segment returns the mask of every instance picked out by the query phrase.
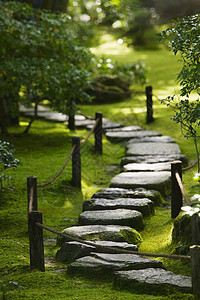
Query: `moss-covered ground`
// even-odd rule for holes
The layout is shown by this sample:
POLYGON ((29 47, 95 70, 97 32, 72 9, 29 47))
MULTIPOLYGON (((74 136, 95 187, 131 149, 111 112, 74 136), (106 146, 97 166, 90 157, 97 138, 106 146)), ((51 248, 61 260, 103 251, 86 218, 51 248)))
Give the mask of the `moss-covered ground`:
MULTIPOLYGON (((46 269, 45 273, 29 268, 29 248, 27 228, 27 205, 26 182, 28 176, 33 175, 38 176, 38 183, 48 181, 62 166, 71 148, 71 136, 77 135, 83 138, 89 133, 85 130, 81 130, 71 133, 64 124, 57 124, 40 120, 34 123, 28 135, 21 134, 29 119, 21 118, 19 128, 10 128, 10 135, 6 139, 15 145, 16 151, 15 156, 20 159, 22 165, 14 171, 5 171, 13 177, 13 181, 5 182, 0 207, 0 278, 5 284, 12 280, 23 286, 23 290, 6 292, 6 299, 79 299, 83 300, 94 299, 119 300, 136 299, 193 299, 193 295, 184 295, 179 293, 171 295, 158 295, 142 294, 142 290, 133 292, 114 290, 111 282, 96 279, 88 279, 79 277, 71 278, 66 273, 66 265, 56 263, 52 260, 56 252, 55 235, 44 231, 46 269), (14 190, 6 188, 14 186, 14 190)), ((123 102, 103 105, 79 105, 79 108, 84 114, 94 116, 96 111, 102 111, 104 116, 116 122, 122 122, 126 125, 139 125, 147 129, 158 130, 164 135, 168 135, 175 138, 183 153, 193 160, 195 159, 195 151, 192 141, 185 140, 182 136, 178 125, 170 121, 173 112, 158 101, 178 89, 175 77, 181 66, 176 57, 169 53, 167 49, 139 51, 118 44, 108 35, 104 35, 104 39, 100 46, 92 50, 99 54, 107 54, 111 59, 120 61, 133 62, 139 59, 145 60, 149 70, 148 74, 149 84, 153 85, 154 99, 154 113, 155 121, 147 125, 145 121, 145 94, 133 93, 132 97, 123 102)), ((111 179, 119 170, 119 165, 125 151, 123 145, 110 143, 104 137, 103 144, 103 156, 95 154, 93 148, 94 140, 92 136, 82 148, 82 191, 72 188, 71 181, 71 161, 59 178, 52 184, 38 190, 38 205, 43 214, 43 223, 59 231, 66 227, 77 224, 78 216, 81 211, 83 201, 90 198, 94 192, 103 187, 108 187, 111 179)), ((155 215, 145 220, 147 227, 141 232, 143 240, 139 251, 159 253, 171 253, 176 245, 171 245, 171 234, 173 223, 171 219, 169 206, 157 207, 155 215)), ((178 261, 167 259, 162 259, 165 266, 177 274, 190 275, 190 264, 183 261, 178 261)), ((199 192, 199 185, 192 181, 193 173, 197 171, 195 167, 183 175, 184 184, 187 194, 191 195, 199 192)), ((134 87, 134 90, 144 91, 144 87, 134 87)))

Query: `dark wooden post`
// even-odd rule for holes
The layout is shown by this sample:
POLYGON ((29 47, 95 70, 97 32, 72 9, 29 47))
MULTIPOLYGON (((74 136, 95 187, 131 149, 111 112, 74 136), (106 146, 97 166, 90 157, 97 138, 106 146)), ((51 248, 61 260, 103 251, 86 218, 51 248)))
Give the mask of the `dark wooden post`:
POLYGON ((33 211, 28 213, 28 229, 29 235, 30 255, 30 266, 34 267, 43 272, 45 271, 44 258, 44 254, 43 235, 43 229, 37 226, 35 222, 38 222, 42 224, 42 213, 37 211, 33 211))
POLYGON ((177 181, 177 180, 175 175, 177 171, 179 175, 182 180, 182 162, 180 161, 173 161, 171 165, 171 216, 172 218, 176 218, 180 212, 182 205, 182 195, 181 190, 177 181))
POLYGON ((35 176, 31 176, 27 177, 27 190, 28 206, 28 211, 32 211, 32 210, 36 211, 38 210, 37 197, 37 177, 35 176))
POLYGON ((194 245, 190 247, 191 265, 192 284, 192 287, 194 295, 197 296, 198 299, 200 299, 200 263, 200 246, 196 245, 194 245))
POLYGON ((191 221, 192 231, 192 244, 195 245, 200 245, 200 221, 198 213, 195 213, 192 217, 191 221))
POLYGON ((102 118, 103 116, 101 112, 96 112, 95 119, 95 120, 99 119, 99 120, 96 127, 94 132, 95 136, 95 151, 100 154, 102 154, 102 135, 103 131, 102 126, 102 118))
POLYGON ((149 123, 153 121, 154 120, 153 115, 153 107, 152 92, 152 86, 146 86, 146 105, 147 109, 146 122, 149 123))
POLYGON ((81 161, 80 144, 80 137, 78 137, 74 136, 73 138, 72 136, 72 146, 76 145, 75 149, 72 155, 72 183, 75 187, 80 188, 81 188, 81 161))
POLYGON ((75 131, 75 102, 72 100, 70 100, 69 108, 68 123, 68 129, 71 131, 75 131))

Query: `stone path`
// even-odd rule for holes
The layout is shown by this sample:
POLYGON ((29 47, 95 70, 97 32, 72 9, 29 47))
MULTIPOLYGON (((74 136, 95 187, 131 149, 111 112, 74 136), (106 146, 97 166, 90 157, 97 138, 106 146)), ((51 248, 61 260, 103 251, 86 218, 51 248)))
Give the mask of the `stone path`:
MULTIPOLYGON (((63 230, 67 234, 87 241, 91 241, 97 245, 103 245, 109 248, 103 250, 83 243, 74 242, 58 237, 58 243, 61 247, 56 254, 56 260, 68 264, 68 274, 77 274, 102 277, 113 281, 114 288, 141 290, 145 293, 151 293, 157 290, 160 294, 172 293, 178 290, 185 293, 191 292, 191 278, 175 274, 166 270, 160 261, 133 254, 113 254, 110 249, 116 248, 137 251, 141 241, 140 231, 145 227, 145 217, 150 217, 154 212, 154 206, 159 205, 163 202, 163 197, 170 194, 170 163, 174 160, 180 160, 187 166, 187 158, 181 152, 179 147, 172 138, 162 135, 158 132, 144 130, 138 126, 123 127, 121 123, 113 123, 105 118, 103 121, 104 131, 107 139, 114 143, 123 142, 126 148, 126 156, 121 161, 122 172, 113 178, 109 188, 101 189, 88 200, 83 203, 83 211, 79 217, 79 225, 63 230)), ((39 117, 56 122, 67 122, 66 116, 56 112, 52 112, 45 108, 39 107, 39 117)), ((79 115, 75 118, 75 127, 91 129, 95 121, 79 115)), ((33 109, 27 110, 21 106, 21 112, 26 116, 33 116, 33 109)))
MULTIPOLYGON (((69 235, 78 237, 84 240, 115 248, 126 249, 128 244, 131 249, 138 250, 141 240, 140 231, 145 227, 145 218, 151 216, 154 212, 154 205, 160 205, 164 200, 162 198, 170 194, 170 174, 171 162, 175 159, 181 159, 187 165, 187 158, 182 155, 179 147, 171 137, 163 136, 157 132, 143 130, 137 126, 114 128, 105 130, 107 138, 112 142, 126 142, 126 157, 122 159, 122 172, 114 177, 111 181, 110 187, 100 190, 83 203, 83 211, 79 217, 79 226, 67 228, 63 231, 69 235)), ((178 290, 185 293, 191 292, 191 278, 189 277, 178 275, 166 270, 162 263, 158 260, 150 259, 146 257, 132 254, 114 254, 106 249, 103 251, 82 243, 71 242, 60 239, 61 248, 57 253, 56 260, 69 263, 68 268, 68 273, 72 275, 77 274, 84 276, 92 276, 107 278, 113 281, 113 286, 122 289, 141 289, 147 293, 158 290, 162 294, 171 292, 172 293, 178 290)))

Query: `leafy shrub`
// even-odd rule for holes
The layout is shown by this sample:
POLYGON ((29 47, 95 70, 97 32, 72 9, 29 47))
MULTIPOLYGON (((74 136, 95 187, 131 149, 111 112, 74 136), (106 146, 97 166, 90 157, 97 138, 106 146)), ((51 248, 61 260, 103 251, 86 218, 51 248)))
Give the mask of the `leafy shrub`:
POLYGON ((103 74, 111 75, 114 76, 118 76, 126 80, 131 84, 143 84, 146 82, 146 78, 147 70, 145 63, 142 61, 138 61, 134 63, 120 63, 114 62, 109 58, 101 57, 97 57, 94 59, 98 74, 102 75, 103 74))
POLYGON ((3 173, 2 172, 10 168, 17 168, 17 167, 20 163, 20 161, 14 157, 14 154, 15 150, 11 145, 9 142, 1 141, 0 139, 0 189, 2 192, 3 184, 3 180, 10 179, 11 179, 11 177, 6 175, 3 173))

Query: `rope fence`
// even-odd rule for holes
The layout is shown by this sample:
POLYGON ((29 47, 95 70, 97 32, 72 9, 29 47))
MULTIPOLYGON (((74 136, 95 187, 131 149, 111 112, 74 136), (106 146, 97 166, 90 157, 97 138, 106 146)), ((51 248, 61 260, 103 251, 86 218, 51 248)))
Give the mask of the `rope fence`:
MULTIPOLYGON (((76 241, 91 246, 100 251, 105 252, 122 254, 132 254, 142 256, 146 256, 158 258, 159 257, 173 259, 190 260, 191 264, 192 284, 193 291, 196 296, 200 298, 200 226, 199 217, 196 213, 192 218, 192 240, 193 244, 190 248, 190 255, 179 255, 142 252, 113 248, 106 246, 98 245, 89 241, 86 241, 55 230, 43 224, 42 219, 42 213, 38 211, 37 204, 37 188, 42 185, 37 185, 37 177, 33 176, 27 177, 28 207, 28 227, 30 251, 30 265, 43 272, 45 271, 44 254, 43 229, 62 237, 69 241, 76 241)), ((180 212, 183 202, 183 197, 190 206, 190 203, 186 195, 182 182, 182 161, 174 161, 171 165, 171 217, 176 218, 180 212)), ((80 146, 80 144, 86 141, 92 133, 88 133, 90 134, 83 140, 81 142, 79 137, 73 137, 73 144, 72 149, 65 163, 67 165, 68 160, 72 155, 72 160, 77 160, 76 156, 73 158, 80 146)), ((100 121, 97 119, 92 130, 94 132, 100 121)), ((65 165, 60 169, 63 170, 65 165)))
MULTIPOLYGON (((72 161, 74 164, 72 167, 72 181, 77 188, 81 188, 81 178, 80 180, 81 174, 81 166, 79 162, 79 164, 76 162, 80 161, 80 153, 79 144, 81 145, 87 141, 94 132, 95 134, 95 151, 100 154, 102 154, 102 131, 103 133, 102 124, 102 113, 98 112, 96 114, 94 126, 93 127, 87 136, 87 137, 78 142, 79 137, 72 137, 72 147, 70 152, 66 159, 64 164, 60 170, 56 173, 54 177, 53 177, 48 181, 44 183, 38 184, 37 185, 38 188, 47 186, 54 182, 54 181, 59 177, 66 167, 71 157, 72 157, 72 161), (76 151, 75 159, 73 159, 73 155, 76 151)), ((30 188, 31 189, 32 184, 29 180, 30 188)), ((31 199, 32 199, 31 193, 30 195, 31 199)), ((30 204, 31 206, 31 201, 30 204)))
MULTIPOLYGON (((192 226, 193 246, 190 247, 190 255, 177 255, 148 253, 144 253, 136 251, 131 251, 123 249, 119 249, 106 246, 98 245, 89 241, 86 241, 55 230, 43 224, 42 219, 42 213, 38 211, 37 204, 37 188, 45 186, 52 183, 63 171, 67 165, 72 156, 72 176, 74 185, 81 188, 80 172, 81 174, 80 157, 80 146, 88 140, 93 133, 95 133, 95 150, 100 154, 102 154, 102 114, 97 112, 94 126, 87 136, 87 137, 82 140, 78 137, 72 137, 72 148, 63 166, 53 178, 47 182, 42 184, 37 184, 37 177, 33 176, 28 177, 27 181, 28 203, 28 224, 30 253, 30 265, 43 272, 45 271, 44 256, 43 229, 62 237, 69 241, 75 241, 94 247, 100 251, 108 251, 111 253, 135 254, 140 256, 159 257, 174 259, 190 260, 191 264, 192 284, 193 291, 196 296, 200 298, 200 237, 200 226, 199 217, 195 214, 192 220, 192 226)), ((182 169, 182 161, 176 161, 171 164, 171 217, 176 218, 180 212, 183 205, 183 198, 190 206, 190 202, 184 190, 182 179, 182 173, 186 168, 182 169)), ((146 87, 147 103, 147 109, 149 114, 147 117, 147 122, 152 122, 153 120, 152 95, 153 97, 152 87, 146 87)))

